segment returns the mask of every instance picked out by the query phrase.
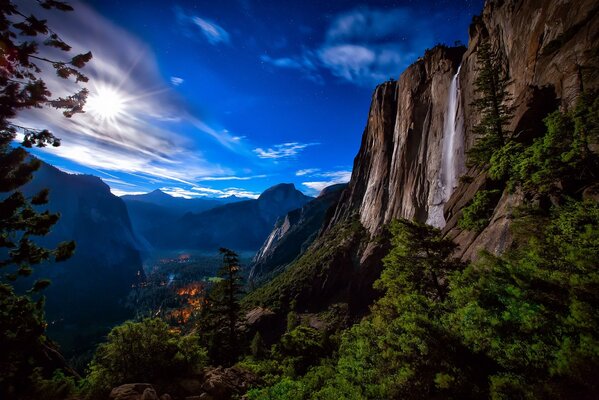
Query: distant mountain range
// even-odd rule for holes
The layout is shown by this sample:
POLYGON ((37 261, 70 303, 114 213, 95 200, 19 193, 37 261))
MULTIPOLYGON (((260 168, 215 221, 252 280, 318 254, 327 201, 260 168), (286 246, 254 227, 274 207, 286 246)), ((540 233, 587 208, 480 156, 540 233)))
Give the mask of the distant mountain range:
POLYGON ((121 196, 127 207, 133 228, 141 242, 145 251, 151 251, 153 245, 145 238, 153 235, 152 231, 156 231, 157 228, 175 224, 184 215, 188 213, 199 213, 219 206, 244 200, 244 199, 234 196, 230 196, 225 198, 200 198, 188 199, 180 197, 174 197, 158 189, 148 193, 139 195, 127 195, 121 196))
MULTIPOLYGON (((199 249, 214 250, 224 246, 236 250, 258 250, 270 232, 279 217, 294 209, 301 207, 314 198, 305 195, 296 189, 293 184, 279 184, 268 189, 261 194, 258 199, 244 200, 222 205, 200 212, 190 211, 174 221, 168 221, 168 217, 163 214, 138 223, 147 242, 156 249, 199 249)), ((134 213, 139 213, 139 204, 136 204, 137 209, 134 213)), ((162 198, 161 194, 152 196, 162 198)), ((209 204, 201 204, 208 208, 209 204)), ((132 203, 128 201, 128 206, 132 203)))

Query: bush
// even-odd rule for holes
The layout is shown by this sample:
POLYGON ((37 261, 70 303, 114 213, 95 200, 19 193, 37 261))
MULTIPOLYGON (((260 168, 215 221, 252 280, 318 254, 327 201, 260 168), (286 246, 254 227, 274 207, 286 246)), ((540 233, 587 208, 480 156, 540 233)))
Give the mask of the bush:
POLYGON ((480 232, 487 226, 492 215, 494 209, 501 194, 501 190, 482 190, 477 192, 470 204, 463 208, 461 217, 458 222, 458 226, 462 229, 480 232))
POLYGON ((171 331, 166 323, 158 319, 145 319, 140 322, 127 322, 120 326, 113 328, 109 334, 107 342, 99 345, 93 360, 90 364, 87 380, 87 386, 91 396, 104 394, 114 387, 125 383, 138 382, 148 382, 160 387, 167 386, 172 379, 198 372, 207 362, 207 351, 199 345, 199 337, 192 335, 182 336, 175 332, 171 331))

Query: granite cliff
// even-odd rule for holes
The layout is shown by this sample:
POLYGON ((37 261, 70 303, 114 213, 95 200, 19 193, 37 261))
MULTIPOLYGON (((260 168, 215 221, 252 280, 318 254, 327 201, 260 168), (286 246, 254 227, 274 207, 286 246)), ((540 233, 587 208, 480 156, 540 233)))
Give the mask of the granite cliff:
POLYGON ((252 285, 260 284, 282 270, 286 266, 293 261, 296 257, 304 252, 317 236, 328 211, 337 204, 342 190, 346 187, 345 183, 326 187, 317 197, 300 208, 291 211, 277 221, 272 231, 254 258, 252 264, 249 279, 252 285))
POLYGON ((436 225, 460 246, 456 255, 464 260, 476 259, 482 249, 499 254, 511 245, 510 216, 521 195, 504 191, 494 210, 489 225, 481 232, 463 231, 456 226, 462 210, 473 198, 477 191, 490 185, 486 175, 478 169, 466 169, 464 155, 476 140, 472 129, 479 117, 470 104, 476 98, 474 83, 478 74, 477 50, 483 40, 488 40, 493 51, 499 54, 510 80, 509 89, 514 114, 508 130, 519 140, 529 141, 544 132, 543 118, 556 109, 569 109, 582 91, 599 87, 599 62, 596 44, 599 40, 599 5, 596 1, 488 0, 481 16, 474 19, 470 27, 468 48, 438 46, 428 51, 395 81, 385 82, 375 89, 360 149, 355 159, 351 180, 314 244, 281 276, 249 298, 249 302, 285 306, 283 300, 302 299, 301 307, 320 310, 335 301, 347 302, 357 310, 363 310, 362 300, 374 298, 371 287, 381 268, 381 259, 385 252, 385 224, 399 217, 436 225), (358 220, 366 232, 357 242, 348 239, 344 245, 329 246, 332 234, 358 220), (326 246, 337 248, 338 255, 329 254, 325 258, 314 256, 326 246), (299 272, 301 268, 318 272, 315 276, 299 272), (299 284, 297 279, 305 279, 306 285, 299 284))

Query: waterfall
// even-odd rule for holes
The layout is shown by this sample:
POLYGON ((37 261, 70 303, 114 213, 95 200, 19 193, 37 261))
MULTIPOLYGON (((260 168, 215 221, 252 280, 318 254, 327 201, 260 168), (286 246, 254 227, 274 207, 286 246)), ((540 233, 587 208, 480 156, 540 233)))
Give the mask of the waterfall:
POLYGON ((452 79, 448 95, 447 108, 444 122, 442 142, 442 152, 439 173, 432 189, 432 196, 429 197, 429 211, 427 223, 433 226, 440 228, 444 227, 446 223, 443 212, 444 206, 457 186, 459 176, 463 173, 464 167, 464 149, 463 126, 463 118, 460 99, 460 85, 459 78, 460 66, 452 79))

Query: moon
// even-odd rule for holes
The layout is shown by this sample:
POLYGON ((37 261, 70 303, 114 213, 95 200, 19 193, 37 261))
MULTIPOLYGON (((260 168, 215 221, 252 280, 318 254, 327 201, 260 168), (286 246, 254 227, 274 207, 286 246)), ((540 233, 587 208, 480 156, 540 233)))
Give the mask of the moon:
POLYGON ((87 110, 93 115, 101 119, 110 120, 114 119, 124 111, 125 98, 117 89, 109 87, 97 87, 87 100, 86 105, 87 110))

